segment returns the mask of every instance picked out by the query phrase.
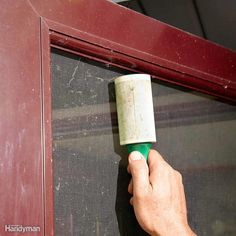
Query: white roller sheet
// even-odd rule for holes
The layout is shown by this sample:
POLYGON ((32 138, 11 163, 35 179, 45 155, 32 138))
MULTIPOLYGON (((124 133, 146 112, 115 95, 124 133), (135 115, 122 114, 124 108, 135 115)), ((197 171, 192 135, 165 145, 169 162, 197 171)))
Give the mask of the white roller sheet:
POLYGON ((151 83, 150 75, 144 74, 133 74, 129 75, 121 76, 115 79, 116 100, 118 117, 119 130, 120 144, 122 145, 134 143, 152 142, 156 142, 156 137, 154 116, 151 83))

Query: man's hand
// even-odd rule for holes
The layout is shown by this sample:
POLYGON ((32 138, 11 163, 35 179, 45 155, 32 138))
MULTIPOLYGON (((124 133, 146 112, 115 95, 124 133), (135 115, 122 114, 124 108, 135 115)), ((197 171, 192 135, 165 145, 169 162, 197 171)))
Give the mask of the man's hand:
POLYGON ((141 227, 147 232, 153 236, 190 236, 195 235, 190 228, 188 224, 187 217, 186 203, 184 189, 182 182, 182 177, 180 173, 172 168, 162 157, 159 153, 154 150, 151 150, 148 157, 148 166, 142 155, 138 152, 132 152, 129 156, 128 172, 133 176, 128 187, 128 192, 133 195, 129 201, 133 205, 136 217, 141 227))

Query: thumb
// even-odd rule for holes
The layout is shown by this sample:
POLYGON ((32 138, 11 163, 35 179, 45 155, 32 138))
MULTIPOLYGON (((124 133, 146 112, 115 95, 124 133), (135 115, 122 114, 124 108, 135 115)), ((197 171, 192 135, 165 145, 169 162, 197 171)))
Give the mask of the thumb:
POLYGON ((133 192, 134 196, 141 195, 142 195, 148 190, 149 186, 149 171, 147 163, 145 159, 140 152, 136 151, 133 151, 129 156, 129 166, 132 177, 133 185, 133 192))

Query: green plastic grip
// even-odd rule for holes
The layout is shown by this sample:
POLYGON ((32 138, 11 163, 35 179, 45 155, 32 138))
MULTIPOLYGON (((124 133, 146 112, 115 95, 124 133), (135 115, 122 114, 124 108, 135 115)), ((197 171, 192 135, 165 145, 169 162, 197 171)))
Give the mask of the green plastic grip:
POLYGON ((149 142, 145 143, 139 143, 129 144, 125 145, 127 146, 127 149, 129 154, 134 151, 138 151, 144 156, 147 161, 148 159, 148 155, 151 147, 151 143, 147 143, 149 142))

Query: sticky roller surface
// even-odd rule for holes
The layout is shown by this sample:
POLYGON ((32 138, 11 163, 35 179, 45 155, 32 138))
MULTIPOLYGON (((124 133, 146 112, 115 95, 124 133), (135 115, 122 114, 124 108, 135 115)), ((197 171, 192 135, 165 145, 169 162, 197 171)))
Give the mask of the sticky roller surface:
POLYGON ((150 76, 145 74, 133 74, 119 77, 115 79, 116 100, 117 108, 119 129, 120 143, 122 145, 137 143, 152 142, 156 142, 156 137, 154 117, 152 93, 150 76))

